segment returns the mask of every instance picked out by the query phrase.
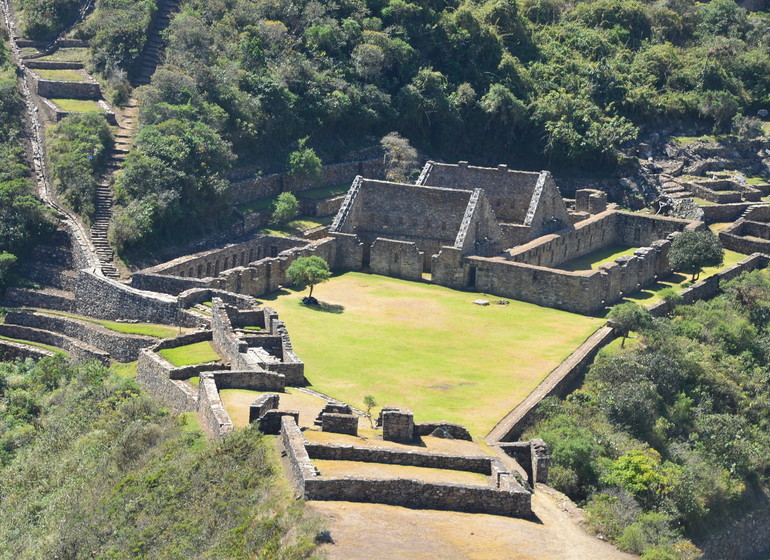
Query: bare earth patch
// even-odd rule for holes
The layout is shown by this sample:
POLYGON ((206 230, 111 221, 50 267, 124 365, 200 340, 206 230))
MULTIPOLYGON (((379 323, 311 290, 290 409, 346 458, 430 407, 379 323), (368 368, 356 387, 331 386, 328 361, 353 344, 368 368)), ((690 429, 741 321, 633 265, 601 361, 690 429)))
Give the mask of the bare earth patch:
POLYGON ((353 476, 363 478, 390 479, 409 479, 435 483, 462 484, 488 487, 488 479, 486 475, 470 472, 389 464, 352 461, 324 460, 313 459, 313 465, 318 469, 320 477, 336 477, 353 476))
POLYGON ((537 520, 527 520, 480 514, 470 514, 429 510, 415 510, 394 506, 345 502, 307 502, 307 509, 326 517, 334 543, 322 547, 329 560, 390 560, 394 559, 457 560, 612 560, 631 559, 636 557, 619 552, 610 545, 586 533, 579 524, 570 506, 564 504, 561 495, 545 487, 538 487, 532 503, 537 520))

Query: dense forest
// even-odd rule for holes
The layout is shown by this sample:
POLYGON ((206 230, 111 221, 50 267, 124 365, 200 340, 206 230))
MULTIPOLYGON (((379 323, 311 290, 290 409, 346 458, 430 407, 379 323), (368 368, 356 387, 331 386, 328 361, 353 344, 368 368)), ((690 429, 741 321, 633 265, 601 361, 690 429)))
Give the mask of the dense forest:
POLYGON ((590 526, 625 550, 652 559, 698 557, 685 537, 699 539, 719 525, 716 520, 750 507, 753 498, 761 496, 770 479, 770 278, 765 270, 745 274, 727 285, 724 294, 710 301, 677 307, 671 317, 656 319, 641 334, 636 346, 604 353, 593 363, 582 387, 563 400, 548 399, 539 405, 540 421, 528 434, 542 437, 549 445, 553 462, 549 482, 586 506, 590 526))
POLYGON ((292 560, 313 557, 316 521, 302 516, 302 508, 295 504, 272 445, 256 430, 241 430, 221 441, 208 440, 197 427, 159 407, 132 380, 119 377, 96 362, 72 366, 60 356, 42 360, 0 364, 0 503, 6 515, 0 516, 0 559, 23 559, 150 558, 156 559, 261 558, 292 560))
MULTIPOLYGON (((167 33, 165 60, 149 86, 140 88, 142 133, 117 187, 120 205, 112 240, 120 249, 181 232, 189 224, 223 220, 228 195, 224 174, 231 165, 268 172, 286 170, 289 155, 303 139, 326 162, 338 161, 356 150, 376 146, 379 138, 394 130, 425 154, 450 161, 464 159, 483 164, 506 162, 518 167, 563 165, 594 170, 630 163, 618 149, 661 128, 729 132, 770 102, 770 14, 746 11, 731 0, 661 0, 645 2, 637 0, 434 0, 414 3, 403 0, 269 0, 184 0, 167 33)), ((118 101, 125 98, 155 5, 152 0, 99 0, 93 13, 72 32, 91 41, 91 68, 102 76, 118 101)), ((54 3, 59 11, 50 10, 51 0, 22 0, 24 27, 29 35, 49 36, 63 29, 76 12, 77 1, 54 3), (36 13, 49 16, 40 26, 36 13)))

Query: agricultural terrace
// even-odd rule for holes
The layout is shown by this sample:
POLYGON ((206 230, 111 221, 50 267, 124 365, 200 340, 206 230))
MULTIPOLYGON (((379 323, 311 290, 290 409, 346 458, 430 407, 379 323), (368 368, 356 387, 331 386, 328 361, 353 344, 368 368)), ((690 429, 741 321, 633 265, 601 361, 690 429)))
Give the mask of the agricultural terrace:
POLYGON ((602 324, 601 320, 511 300, 508 306, 497 305, 497 297, 368 274, 348 272, 316 287, 321 309, 301 305, 302 292, 284 290, 262 298, 261 303, 276 309, 287 325, 296 351, 305 364, 306 376, 315 389, 361 408, 364 395, 372 394, 380 405, 406 406, 414 412, 416 421, 444 420, 464 424, 474 435, 483 436, 510 410, 529 394, 546 375, 602 324), (491 306, 479 306, 472 303, 477 298, 489 299, 491 306))

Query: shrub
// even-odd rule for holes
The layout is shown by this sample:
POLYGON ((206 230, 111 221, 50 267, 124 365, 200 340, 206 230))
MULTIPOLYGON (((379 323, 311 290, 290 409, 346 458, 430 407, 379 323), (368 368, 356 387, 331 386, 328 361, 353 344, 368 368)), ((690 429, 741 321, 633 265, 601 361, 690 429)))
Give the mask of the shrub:
POLYGON ((283 225, 297 217, 299 213, 299 203, 295 195, 289 192, 285 192, 278 195, 272 206, 272 213, 270 219, 270 223, 276 225, 283 225))

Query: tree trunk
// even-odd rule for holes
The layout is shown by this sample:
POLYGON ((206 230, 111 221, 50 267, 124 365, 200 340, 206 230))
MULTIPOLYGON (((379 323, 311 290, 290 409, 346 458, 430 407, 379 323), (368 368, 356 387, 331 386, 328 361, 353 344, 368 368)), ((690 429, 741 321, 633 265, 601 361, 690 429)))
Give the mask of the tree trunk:
POLYGON ((308 287, 310 288, 309 297, 312 297, 314 285, 312 284, 308 287))

